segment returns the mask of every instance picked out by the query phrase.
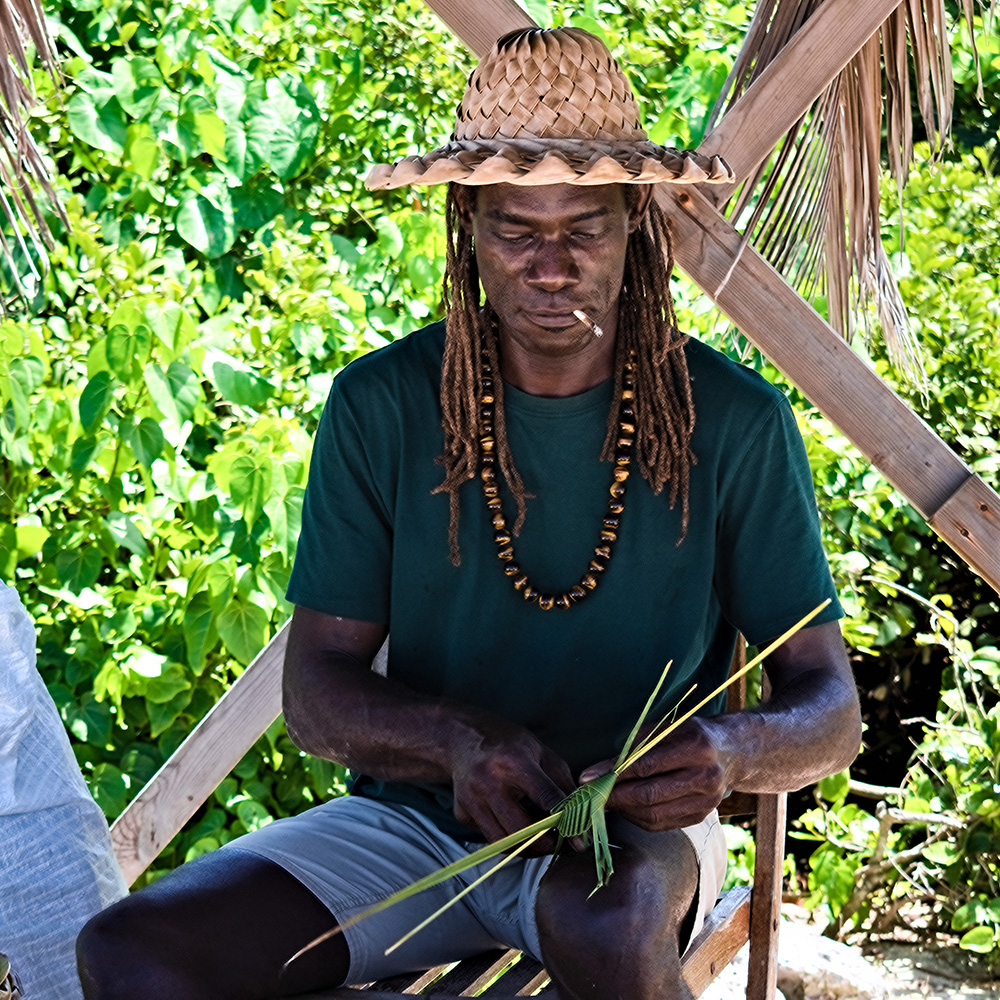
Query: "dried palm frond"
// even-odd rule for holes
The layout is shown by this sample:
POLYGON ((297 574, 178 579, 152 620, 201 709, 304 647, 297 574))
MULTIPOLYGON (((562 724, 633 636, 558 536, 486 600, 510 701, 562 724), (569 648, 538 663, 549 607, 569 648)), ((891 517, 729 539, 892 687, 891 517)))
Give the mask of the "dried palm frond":
POLYGON ((30 47, 58 85, 59 79, 58 63, 47 31, 43 12, 36 0, 0 0, 0 214, 0 251, 11 281, 19 293, 26 294, 25 280, 38 282, 47 263, 47 250, 53 246, 51 235, 37 195, 40 188, 45 201, 66 221, 41 154, 26 126, 26 116, 36 102, 29 51, 30 47))
MULTIPOLYGON (((900 189, 905 183, 913 156, 911 83, 928 142, 936 155, 947 141, 950 131, 953 91, 948 30, 943 0, 904 0, 792 128, 772 156, 745 181, 731 208, 731 217, 740 220, 759 252, 808 299, 825 292, 829 322, 850 339, 857 305, 873 302, 892 362, 919 382, 923 379, 923 364, 880 238, 880 164, 884 102, 889 171, 900 189)), ((713 114, 714 120, 746 90, 825 0, 759 0, 747 37, 713 114)), ((964 14, 971 34, 975 0, 962 0, 964 14)))
POLYGON ((693 706, 678 716, 679 707, 696 688, 691 688, 672 711, 651 729, 636 746, 636 740, 669 672, 671 663, 667 664, 638 718, 611 771, 579 786, 556 805, 549 816, 486 846, 438 870, 365 909, 309 942, 285 962, 285 968, 308 951, 353 925, 423 891, 429 889, 502 854, 499 862, 463 889, 386 950, 390 953, 432 922, 493 874, 551 830, 556 830, 559 836, 558 850, 564 840, 578 838, 593 841, 597 879, 593 892, 603 886, 614 872, 605 819, 605 807, 618 777, 676 729, 764 660, 831 603, 826 599, 693 706))

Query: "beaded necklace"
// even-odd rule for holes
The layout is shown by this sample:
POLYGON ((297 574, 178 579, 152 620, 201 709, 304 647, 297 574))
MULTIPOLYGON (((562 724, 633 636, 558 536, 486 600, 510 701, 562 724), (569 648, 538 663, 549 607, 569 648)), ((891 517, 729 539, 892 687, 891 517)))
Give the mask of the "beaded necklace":
POLYGON ((587 571, 578 584, 558 596, 542 593, 533 587, 515 559, 512 538, 505 519, 495 473, 496 457, 494 431, 495 398, 492 368, 488 353, 484 350, 481 356, 481 412, 480 461, 484 495, 487 507, 491 513, 498 558, 503 562, 503 570, 515 588, 529 604, 537 604, 542 610, 567 609, 593 591, 606 568, 619 530, 635 432, 634 415, 634 385, 635 357, 633 352, 624 368, 619 410, 619 427, 609 502, 595 550, 587 571))

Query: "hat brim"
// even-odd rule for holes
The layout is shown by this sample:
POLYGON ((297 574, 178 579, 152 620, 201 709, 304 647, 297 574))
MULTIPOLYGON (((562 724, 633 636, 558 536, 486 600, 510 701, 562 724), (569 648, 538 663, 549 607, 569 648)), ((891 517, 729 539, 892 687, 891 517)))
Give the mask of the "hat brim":
POLYGON ((707 157, 690 150, 676 150, 649 142, 604 142, 596 140, 558 139, 536 139, 522 136, 514 139, 453 141, 423 156, 410 156, 391 164, 379 164, 373 167, 364 184, 370 190, 390 189, 412 185, 433 185, 447 183, 478 185, 507 183, 517 185, 545 185, 566 183, 579 185, 679 183, 732 183, 735 174, 719 156, 707 157))

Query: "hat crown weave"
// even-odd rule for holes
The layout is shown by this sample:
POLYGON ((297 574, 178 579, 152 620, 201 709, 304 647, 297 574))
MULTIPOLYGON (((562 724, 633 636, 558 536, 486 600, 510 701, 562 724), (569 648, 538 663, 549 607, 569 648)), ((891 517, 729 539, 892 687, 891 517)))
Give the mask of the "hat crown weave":
POLYGON ((454 140, 537 138, 643 142, 647 137, 639 122, 638 110, 623 72, 603 43, 596 37, 577 28, 520 30, 502 38, 473 72, 458 110, 454 140))

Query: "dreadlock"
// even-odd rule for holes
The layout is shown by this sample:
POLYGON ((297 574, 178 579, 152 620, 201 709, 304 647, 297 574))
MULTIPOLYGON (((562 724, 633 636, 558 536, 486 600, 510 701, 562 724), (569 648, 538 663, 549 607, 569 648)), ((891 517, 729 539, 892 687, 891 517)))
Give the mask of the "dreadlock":
MULTIPOLYGON (((668 282, 674 266, 667 220, 653 199, 643 221, 628 238, 617 329, 614 400, 620 399, 624 366, 631 352, 636 358, 635 392, 636 456, 641 472, 657 495, 669 481, 669 506, 682 502, 682 542, 688 526, 690 469, 695 460, 690 444, 695 418, 684 348, 685 338, 678 329, 668 282)), ((495 317, 489 303, 481 304, 478 270, 471 235, 460 222, 456 185, 450 184, 446 204, 447 245, 444 296, 447 318, 440 394, 444 437, 444 481, 434 492, 448 492, 450 504, 449 544, 452 563, 460 564, 458 536, 460 486, 476 475, 481 422, 480 404, 481 352, 486 351, 493 371, 494 422, 497 462, 518 509, 513 531, 517 536, 525 519, 527 492, 513 463, 505 428, 503 395, 495 317)), ((601 461, 613 461, 618 426, 616 405, 611 407, 601 461)), ((631 187, 626 189, 626 199, 634 197, 631 187)))

